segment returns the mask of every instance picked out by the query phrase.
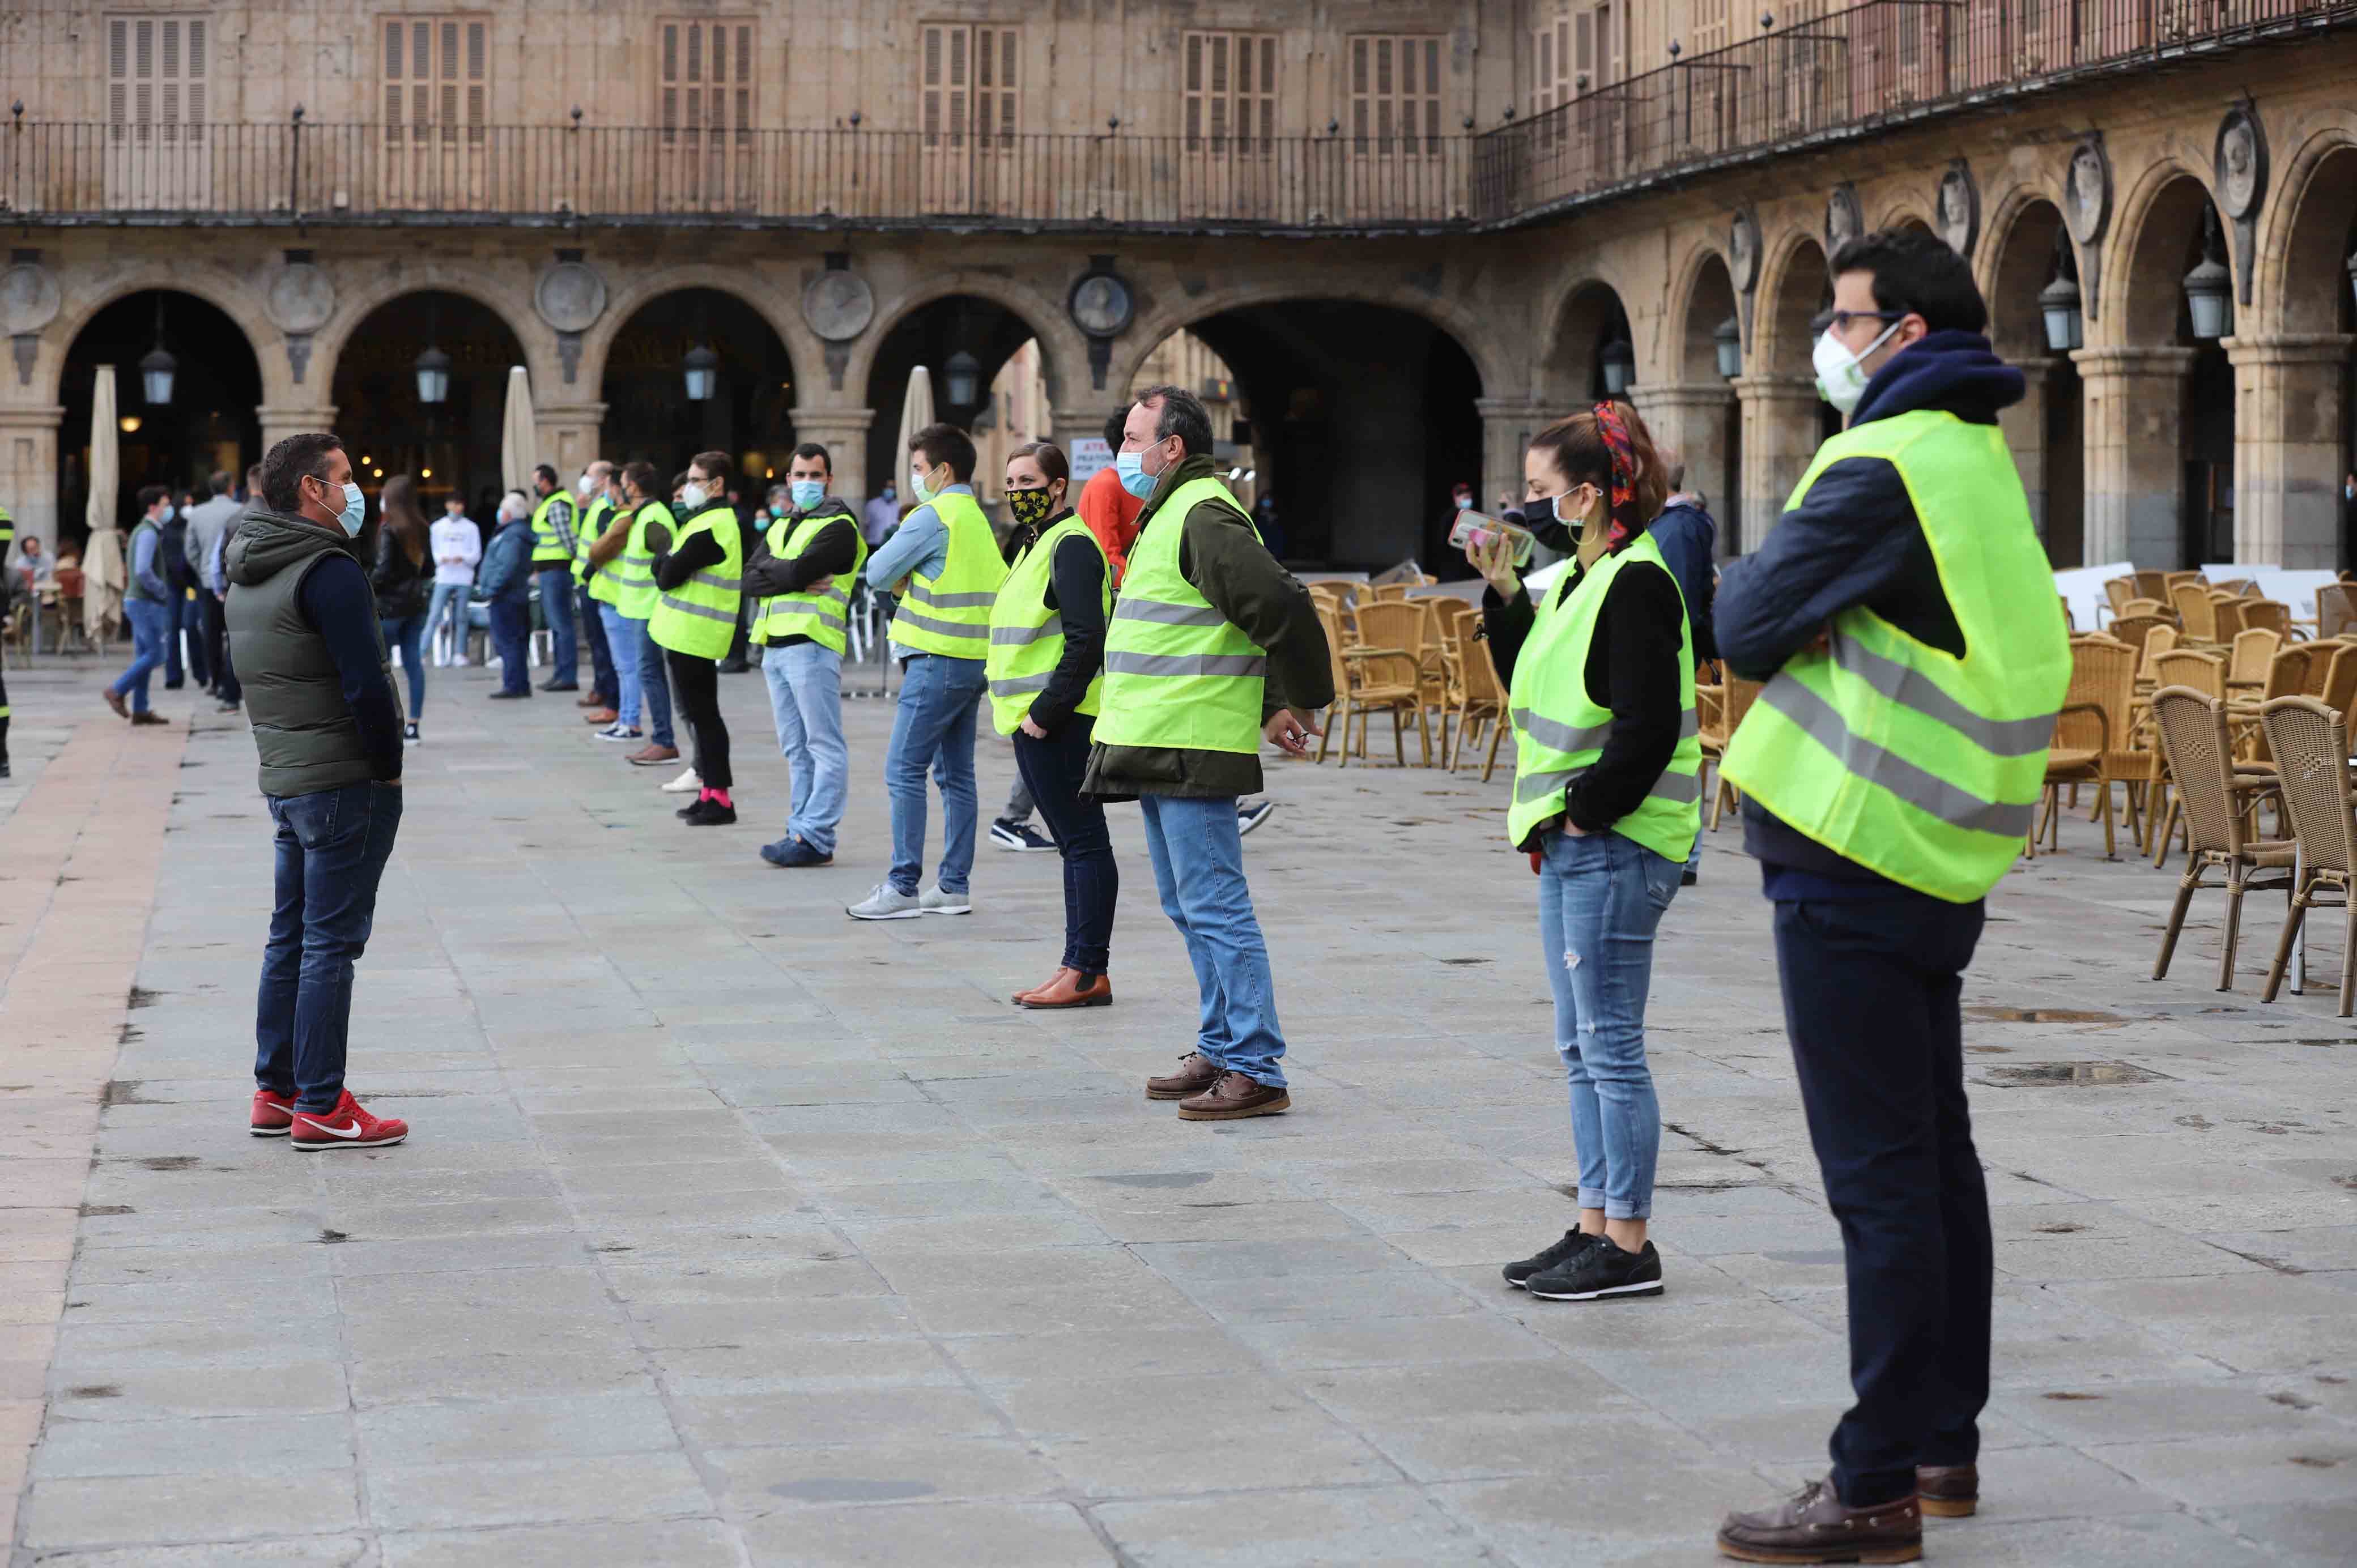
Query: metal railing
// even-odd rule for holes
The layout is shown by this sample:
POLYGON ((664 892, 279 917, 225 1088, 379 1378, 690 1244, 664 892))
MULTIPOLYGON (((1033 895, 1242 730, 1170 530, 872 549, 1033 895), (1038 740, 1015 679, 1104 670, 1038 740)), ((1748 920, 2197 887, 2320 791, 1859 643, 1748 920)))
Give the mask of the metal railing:
POLYGON ((2294 39, 2357 23, 2357 0, 1875 0, 1825 12, 1820 0, 1789 0, 1780 26, 1760 37, 1591 91, 1544 113, 1480 135, 1270 137, 1034 134, 978 134, 860 129, 713 131, 641 127, 322 125, 305 122, 176 126, 26 121, 0 125, 0 221, 20 224, 619 225, 1280 232, 1429 231, 1501 226, 1724 164, 1743 162, 2112 73, 2166 67, 2249 43, 2294 39))
POLYGON ((924 227, 1317 231, 1446 228, 1466 223, 1472 138, 1250 138, 1029 134, 981 135, 865 130, 694 131, 636 127, 320 125, 296 121, 172 127, 35 122, 0 127, 0 214, 14 222, 224 221, 324 224, 495 223, 924 227))
POLYGON ((1533 118, 1485 134, 1476 156, 1474 209, 1478 221, 1510 221, 1725 163, 1740 162, 2008 97, 2056 89, 2095 74, 2162 67, 2249 43, 2290 39, 2357 22, 2357 0, 1873 0, 1838 9, 1785 0, 1781 26, 1759 37, 1593 90, 1533 118))

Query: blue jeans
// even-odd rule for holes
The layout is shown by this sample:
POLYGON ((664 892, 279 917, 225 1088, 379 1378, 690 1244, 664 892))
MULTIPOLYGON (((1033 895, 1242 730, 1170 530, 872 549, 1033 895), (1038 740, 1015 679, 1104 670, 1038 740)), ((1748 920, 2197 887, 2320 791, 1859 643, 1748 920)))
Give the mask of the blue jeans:
POLYGON ((582 618, 582 637, 590 657, 594 692, 611 699, 617 695, 617 671, 600 612, 603 605, 590 596, 586 584, 579 584, 575 589, 582 618))
POLYGON ((653 745, 669 748, 675 746, 671 699, 665 666, 665 650, 651 637, 651 620, 633 620, 639 640, 636 667, 640 681, 646 723, 647 738, 653 745))
POLYGON ((563 684, 577 682, 578 634, 575 618, 575 590, 568 562, 537 568, 535 577, 544 622, 552 636, 552 683, 563 684))
POLYGON ((454 664, 465 664, 469 627, 468 609, 471 583, 437 583, 434 585, 424 628, 426 640, 430 643, 447 616, 452 628, 451 660, 454 664))
POLYGON ((528 660, 531 606, 522 592, 490 600, 487 606, 489 637, 502 665, 502 691, 513 693, 530 693, 528 660))
POLYGON ((182 635, 187 634, 187 673, 194 676, 199 688, 210 685, 210 667, 201 629, 201 613, 196 602, 187 597, 184 590, 175 589, 166 604, 166 682, 167 689, 176 689, 183 685, 182 635))
POLYGON ((132 711, 143 713, 149 710, 149 674, 164 662, 168 608, 163 603, 126 597, 122 605, 134 639, 134 660, 109 688, 117 695, 130 695, 132 711))
POLYGON ((1644 1049, 1643 1025, 1657 925, 1678 890, 1683 866, 1611 831, 1576 836, 1557 829, 1543 835, 1539 898, 1540 941, 1554 997, 1556 1047, 1566 1068, 1581 1208, 1602 1208, 1609 1219, 1649 1219, 1660 1143, 1660 1114, 1644 1049))
POLYGON ((334 1109, 343 1090, 354 965, 371 935, 379 884, 397 832, 404 805, 401 788, 379 783, 361 783, 298 796, 265 798, 276 828, 274 910, 264 956, 257 1002, 255 1076, 258 1087, 297 1096, 301 1110, 323 1114, 334 1109))
POLYGON ((1149 854, 1163 908, 1183 937, 1197 978, 1200 1002, 1197 1050, 1217 1067, 1240 1072, 1270 1088, 1286 1086, 1280 1060, 1286 1049, 1275 1012, 1272 974, 1243 866, 1236 796, 1200 799, 1146 795, 1140 798, 1149 854))
POLYGON ((426 679, 423 651, 424 634, 427 622, 426 614, 420 612, 406 617, 380 620, 381 631, 387 649, 398 649, 409 692, 408 717, 414 724, 422 717, 426 679))
POLYGON ((596 608, 614 667, 614 688, 612 692, 619 722, 625 728, 638 727, 641 711, 641 695, 639 665, 640 633, 639 624, 627 619, 613 604, 597 601, 596 608))
POLYGON ((813 641, 765 649, 761 663, 770 692, 777 736, 789 767, 791 800, 787 831, 823 854, 833 854, 847 794, 847 754, 841 725, 841 655, 813 641))
POLYGON ((944 845, 937 882, 944 892, 966 892, 973 862, 978 813, 974 762, 978 703, 986 688, 984 660, 924 655, 906 662, 886 765, 886 780, 891 806, 893 854, 888 881, 903 896, 918 892, 927 820, 926 774, 930 768, 939 787, 944 809, 944 845))
POLYGON ((1027 802, 1035 802, 1054 837, 1062 865, 1065 910, 1065 938, 1060 964, 1086 974, 1106 974, 1118 893, 1118 874, 1103 804, 1080 793, 1092 746, 1093 717, 1074 713, 1043 740, 1017 730, 1011 738, 1019 775, 1028 787, 1027 802))

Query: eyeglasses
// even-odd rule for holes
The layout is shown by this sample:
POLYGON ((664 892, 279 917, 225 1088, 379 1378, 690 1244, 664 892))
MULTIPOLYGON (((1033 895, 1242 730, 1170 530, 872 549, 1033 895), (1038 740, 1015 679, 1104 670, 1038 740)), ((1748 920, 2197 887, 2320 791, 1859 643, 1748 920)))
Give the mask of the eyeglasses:
POLYGON ((1891 311, 1856 311, 1827 309, 1818 313, 1809 324, 1812 336, 1820 335, 1829 328, 1838 332, 1846 332, 1852 322, 1859 320, 1891 322, 1902 319, 1912 312, 1905 309, 1891 311))

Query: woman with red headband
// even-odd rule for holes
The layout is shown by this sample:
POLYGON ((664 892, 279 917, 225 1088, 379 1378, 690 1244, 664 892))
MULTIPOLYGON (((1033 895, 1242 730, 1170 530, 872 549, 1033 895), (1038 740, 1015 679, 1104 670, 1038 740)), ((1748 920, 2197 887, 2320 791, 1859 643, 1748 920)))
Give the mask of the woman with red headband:
POLYGON ((1643 1026, 1656 927, 1675 894, 1698 827, 1699 761, 1689 619, 1678 584, 1646 530, 1665 500, 1665 477, 1641 420, 1625 404, 1605 402, 1540 431, 1525 453, 1525 523, 1543 543, 1575 556, 1534 599, 1517 576, 1506 541, 1467 552, 1492 589, 1484 621, 1493 657, 1510 686, 1518 761, 1508 832, 1539 876, 1541 947, 1554 993, 1556 1049, 1566 1065, 1579 1182, 1577 1227, 1534 1257, 1505 1266, 1506 1281, 1545 1299, 1585 1300, 1662 1294, 1661 1260, 1648 1239, 1661 1120, 1645 1054, 1643 1026))

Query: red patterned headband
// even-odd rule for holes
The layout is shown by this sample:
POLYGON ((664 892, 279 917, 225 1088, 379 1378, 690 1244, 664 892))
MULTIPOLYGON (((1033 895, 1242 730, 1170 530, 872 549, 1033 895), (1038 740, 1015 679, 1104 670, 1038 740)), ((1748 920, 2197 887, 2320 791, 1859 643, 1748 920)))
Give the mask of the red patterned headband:
POLYGON ((1597 403, 1593 411, 1599 433, 1610 456, 1611 469, 1609 545, 1617 546, 1638 531, 1642 521, 1638 517, 1635 488, 1636 460, 1630 431, 1616 404, 1609 401, 1597 403))

